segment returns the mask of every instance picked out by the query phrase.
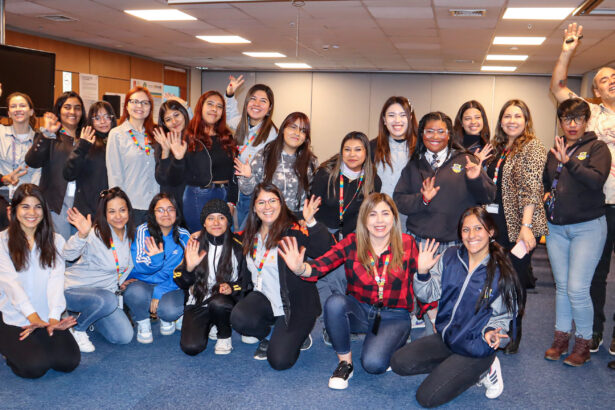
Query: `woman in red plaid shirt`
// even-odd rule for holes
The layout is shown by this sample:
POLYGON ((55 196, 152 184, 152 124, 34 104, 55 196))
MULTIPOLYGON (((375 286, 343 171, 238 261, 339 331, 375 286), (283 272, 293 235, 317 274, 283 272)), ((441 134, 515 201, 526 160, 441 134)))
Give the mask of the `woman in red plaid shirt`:
POLYGON ((294 238, 286 237, 280 245, 280 254, 289 268, 296 274, 303 277, 321 277, 344 263, 348 283, 346 295, 334 294, 327 299, 324 308, 325 326, 340 362, 329 380, 329 387, 333 389, 345 389, 353 372, 352 356, 350 346, 350 332, 366 333, 360 362, 367 372, 377 374, 387 371, 392 353, 405 344, 411 329, 410 314, 413 310, 413 295, 412 280, 417 268, 416 260, 418 253, 416 243, 410 235, 402 234, 398 211, 390 195, 373 193, 363 201, 360 209, 356 232, 347 236, 322 256, 308 263, 304 261, 305 249, 300 250, 294 238))

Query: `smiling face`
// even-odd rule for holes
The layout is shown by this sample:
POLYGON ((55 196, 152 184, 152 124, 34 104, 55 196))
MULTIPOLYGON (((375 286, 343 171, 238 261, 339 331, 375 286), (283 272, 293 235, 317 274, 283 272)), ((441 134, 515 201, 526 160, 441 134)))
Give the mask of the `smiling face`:
POLYGON ((400 104, 396 103, 389 106, 386 111, 383 120, 386 127, 388 131, 390 136, 395 139, 405 139, 408 128, 409 120, 406 112, 400 104))
POLYGON ((593 86, 595 96, 601 98, 605 102, 615 102, 615 69, 610 67, 604 67, 598 71, 594 78, 593 86))
POLYGON ((369 233, 371 239, 381 239, 386 238, 389 236, 394 224, 394 214, 389 205, 386 202, 382 201, 377 204, 374 207, 368 214, 366 222, 366 227, 369 233))
POLYGON ((169 130, 175 132, 180 133, 185 129, 186 124, 184 116, 181 112, 177 110, 170 109, 165 112, 163 119, 164 124, 169 130))
POLYGON ((130 96, 127 108, 129 116, 132 119, 140 121, 144 121, 148 116, 151 110, 151 104, 146 93, 142 91, 137 91, 130 96))
POLYGON ((269 99, 265 91, 261 90, 257 90, 249 97, 247 105, 247 114, 250 120, 251 125, 255 125, 261 122, 266 116, 270 112, 270 108, 271 108, 269 99))
POLYGON ((8 103, 8 114, 15 124, 27 124, 34 113, 34 111, 29 105, 27 101, 24 97, 20 96, 14 96, 8 103))
POLYGON ((526 119, 520 107, 512 105, 505 110, 501 120, 501 126, 502 130, 509 138, 513 140, 520 136, 524 133, 525 129, 526 119))
POLYGON ((106 207, 106 219, 108 223, 116 232, 120 232, 123 230, 129 219, 129 212, 128 207, 126 202, 123 198, 119 197, 115 197, 107 202, 106 207))
POLYGON ((33 232, 37 227, 43 218, 43 208, 39 200, 33 196, 26 196, 17 206, 16 213, 16 217, 23 231, 28 232, 28 231, 33 232))
POLYGON ((65 126, 72 128, 76 128, 81 120, 82 114, 82 106, 78 98, 74 97, 69 97, 71 98, 67 98, 61 107, 60 112, 60 122, 65 126))
POLYGON ((479 109, 473 108, 468 108, 463 114, 461 118, 462 120, 462 126, 464 130, 467 135, 479 135, 483 128, 483 118, 481 113, 479 109))
POLYGON ((259 217, 263 224, 269 226, 275 222, 278 218, 280 214, 281 210, 281 205, 280 200, 277 195, 271 192, 267 192, 262 189, 255 201, 255 214, 259 217))
POLYGON ((489 242, 494 233, 493 231, 488 232, 475 215, 470 214, 463 221, 461 232, 461 238, 463 243, 470 255, 474 255, 479 256, 488 252, 489 242))
POLYGON ((426 122, 423 132, 423 143, 428 150, 434 153, 438 153, 447 147, 450 136, 445 122, 440 120, 431 120, 426 122))
POLYGON ((105 109, 101 108, 92 119, 92 124, 95 130, 103 133, 107 133, 110 131, 112 124, 112 118, 111 114, 106 111, 105 109))
POLYGON ((215 237, 221 236, 226 232, 228 225, 228 220, 223 214, 219 213, 211 213, 206 217, 204 222, 204 226, 207 232, 215 237))
POLYGON ((176 210, 172 203, 166 198, 161 198, 156 204, 154 209, 156 221, 162 230, 168 229, 172 228, 176 220, 176 210))
POLYGON ((284 128, 284 143, 287 148, 293 151, 295 151, 305 142, 307 133, 305 127, 303 123, 299 118, 292 123, 288 125, 284 128))
POLYGON ((348 139, 344 144, 342 151, 342 159, 344 163, 351 171, 356 172, 360 171, 362 168, 366 158, 366 151, 365 147, 361 141, 357 139, 348 139))
POLYGON ((206 125, 211 127, 215 126, 217 122, 221 119, 224 108, 224 104, 221 98, 217 95, 211 95, 204 101, 202 111, 202 117, 206 125))

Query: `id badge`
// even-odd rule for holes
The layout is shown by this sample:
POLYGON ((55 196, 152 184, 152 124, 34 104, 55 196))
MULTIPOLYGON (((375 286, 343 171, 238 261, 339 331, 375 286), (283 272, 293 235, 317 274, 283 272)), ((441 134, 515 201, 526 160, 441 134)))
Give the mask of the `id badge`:
POLYGON ((490 203, 492 204, 488 204, 486 207, 487 212, 491 214, 498 214, 499 212, 499 205, 496 203, 490 203))
POLYGON ((74 181, 72 181, 67 184, 67 194, 69 197, 73 197, 75 196, 76 186, 76 182, 74 181))
POLYGON ((258 291, 262 291, 262 278, 259 274, 257 277, 255 288, 258 291))
POLYGON ((118 295, 118 308, 121 310, 123 310, 123 295, 118 295))

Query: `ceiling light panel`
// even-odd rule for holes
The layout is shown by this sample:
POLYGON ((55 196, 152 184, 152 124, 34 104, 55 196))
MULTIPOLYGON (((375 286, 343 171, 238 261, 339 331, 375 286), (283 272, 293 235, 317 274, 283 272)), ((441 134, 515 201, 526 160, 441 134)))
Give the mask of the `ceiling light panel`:
POLYGON ((536 7, 520 8, 516 8, 508 7, 502 18, 505 19, 538 20, 564 20, 575 8, 564 8, 560 7, 556 8, 540 8, 536 7))
POLYGON ((278 52, 243 52, 243 54, 251 57, 260 58, 283 58, 287 56, 283 54, 278 52))
POLYGON ((486 60, 503 61, 523 61, 527 60, 528 56, 529 55, 504 55, 494 54, 490 54, 486 56, 486 60))
POLYGON ((493 41, 493 45, 541 45, 545 41, 546 37, 516 37, 496 36, 493 41))
POLYGON ((481 71, 490 71, 509 72, 514 72, 517 68, 518 67, 512 66, 481 66, 481 71))
POLYGON ((210 43, 227 44, 240 44, 251 43, 251 41, 236 35, 218 36, 207 36, 204 35, 200 36, 195 36, 198 38, 205 41, 210 43))
POLYGON ((305 63, 275 63, 278 67, 282 68, 291 69, 308 69, 312 68, 311 66, 305 63))
POLYGON ((176 9, 155 9, 151 10, 124 10, 125 13, 132 15, 136 17, 141 18, 148 21, 170 21, 193 20, 197 20, 196 18, 176 9))

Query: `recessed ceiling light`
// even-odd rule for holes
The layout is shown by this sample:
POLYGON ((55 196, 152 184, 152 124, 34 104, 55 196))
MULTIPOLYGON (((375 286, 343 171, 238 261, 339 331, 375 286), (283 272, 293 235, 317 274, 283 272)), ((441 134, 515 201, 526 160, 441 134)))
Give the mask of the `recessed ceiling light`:
POLYGON ((144 19, 148 21, 169 21, 192 20, 197 20, 196 18, 189 15, 179 10, 175 9, 155 9, 151 10, 124 10, 125 13, 132 15, 136 17, 144 19))
POLYGON ((575 8, 537 8, 533 7, 523 8, 516 8, 508 7, 502 18, 505 19, 539 20, 564 20, 575 8))
POLYGON ((545 41, 546 37, 512 37, 496 36, 493 41, 493 45, 541 45, 545 41))
POLYGON ((512 72, 514 71, 518 68, 514 66, 482 66, 480 71, 497 71, 512 72))
POLYGON ((312 68, 311 66, 305 63, 275 63, 278 67, 282 68, 293 69, 307 69, 312 68))
POLYGON ((490 54, 486 56, 486 60, 490 60, 509 61, 525 61, 528 57, 528 55, 502 55, 490 54))
POLYGON ((239 36, 233 35, 229 35, 225 36, 195 36, 202 40, 206 41, 210 43, 235 44, 248 43, 252 42, 239 36))
POLYGON ((243 54, 251 57, 260 58, 283 58, 287 56, 278 52, 243 52, 243 54))

